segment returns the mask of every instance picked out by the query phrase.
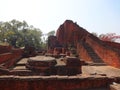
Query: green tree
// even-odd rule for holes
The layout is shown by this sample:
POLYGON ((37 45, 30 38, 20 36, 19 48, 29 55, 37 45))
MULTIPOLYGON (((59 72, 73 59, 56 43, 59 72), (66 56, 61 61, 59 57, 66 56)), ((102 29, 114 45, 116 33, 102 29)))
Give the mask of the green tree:
POLYGON ((41 45, 41 38, 42 34, 41 30, 32 26, 29 26, 26 21, 21 22, 17 20, 14 19, 8 22, 0 22, 0 41, 3 42, 6 40, 7 40, 7 42, 11 45, 15 47, 23 47, 27 45, 37 47, 35 48, 39 48, 41 45))
POLYGON ((42 37, 42 41, 41 44, 42 48, 47 49, 48 43, 48 37, 50 36, 54 36, 55 35, 55 31, 53 30, 49 32, 48 33, 43 35, 42 37))
POLYGON ((49 32, 48 31, 47 36, 51 36, 55 35, 55 31, 54 30, 49 32))

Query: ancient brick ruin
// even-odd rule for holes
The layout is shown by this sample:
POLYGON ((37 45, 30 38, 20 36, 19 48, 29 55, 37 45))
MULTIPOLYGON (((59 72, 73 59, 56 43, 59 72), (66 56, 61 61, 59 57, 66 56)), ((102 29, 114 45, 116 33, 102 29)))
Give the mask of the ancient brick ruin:
POLYGON ((3 90, 118 90, 113 88, 118 88, 119 84, 115 85, 114 83, 120 83, 120 53, 119 48, 120 50, 120 44, 118 43, 103 41, 98 38, 90 33, 88 31, 81 27, 76 23, 70 20, 66 20, 58 29, 56 35, 57 36, 49 36, 48 39, 48 48, 47 52, 39 52, 37 53, 33 47, 28 47, 24 49, 14 48, 10 46, 0 46, 0 88, 3 90))
MULTIPOLYGON (((10 46, 0 46, 0 63, 1 65, 0 66, 5 69, 13 67, 16 62, 21 58, 22 58, 22 56, 23 50, 21 49, 17 49, 13 48, 10 46)), ((0 71, 0 73, 1 73, 1 72, 0 71)))
MULTIPOLYGON (((95 36, 93 35, 83 28, 77 25, 77 23, 74 23, 74 22, 70 20, 66 20, 58 29, 56 34, 56 38, 55 38, 56 40, 62 48, 68 49, 71 48, 75 48, 77 52, 78 56, 79 54, 80 59, 82 59, 86 61, 97 63, 104 63, 108 65, 114 66, 115 67, 120 68, 120 54, 119 50, 120 48, 120 44, 112 42, 106 42, 101 40, 95 36)), ((53 45, 48 46, 54 48, 58 47, 56 43, 57 42, 54 42, 54 39, 50 38, 52 39, 52 43, 53 43, 55 44, 53 45), (55 45, 57 46, 54 46, 55 45)))

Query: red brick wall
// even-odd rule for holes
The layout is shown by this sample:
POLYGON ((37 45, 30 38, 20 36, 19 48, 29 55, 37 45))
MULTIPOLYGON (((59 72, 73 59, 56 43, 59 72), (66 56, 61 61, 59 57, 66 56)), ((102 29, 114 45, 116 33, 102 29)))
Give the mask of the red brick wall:
POLYGON ((14 49, 13 51, 12 49, 11 58, 8 60, 6 60, 6 64, 4 65, 7 69, 8 68, 14 65, 22 56, 23 50, 19 49, 14 49))
MULTIPOLYGON (((91 88, 100 87, 104 87, 104 86, 106 87, 108 82, 107 79, 107 78, 91 79, 87 79, 89 78, 85 79, 85 78, 81 79, 77 78, 78 79, 67 79, 63 78, 62 80, 62 78, 56 79, 58 78, 54 79, 54 78, 49 79, 51 78, 46 79, 38 78, 37 79, 29 78, 27 80, 27 76, 26 78, 22 77, 24 78, 18 78, 14 79, 13 77, 13 79, 9 78, 4 79, 4 78, 0 80, 0 89, 5 90, 78 90, 91 88)), ((45 78, 44 76, 43 78, 45 78)))
POLYGON ((12 58, 12 53, 3 53, 5 54, 0 54, 0 64, 12 58))
MULTIPOLYGON (((103 61, 109 65, 119 68, 120 68, 120 51, 118 50, 113 49, 112 47, 120 48, 118 44, 108 43, 107 44, 91 34, 87 31, 81 27, 79 26, 75 23, 70 20, 67 20, 58 28, 56 36, 58 40, 64 47, 64 44, 67 48, 70 44, 74 44, 75 47, 79 41, 82 41, 88 43, 98 55, 102 60, 103 58, 103 61)), ((82 45, 79 45, 78 48, 79 56, 80 54, 81 58, 88 60, 91 60, 88 54, 87 53, 87 52, 82 45)))
POLYGON ((10 46, 1 46, 0 44, 0 54, 10 52, 12 47, 10 46))
POLYGON ((66 20, 58 29, 56 35, 57 38, 60 43, 60 44, 64 45, 68 44, 72 44, 76 45, 79 40, 84 40, 84 39, 87 35, 88 34, 89 34, 86 30, 79 26, 77 24, 70 20, 66 20))
POLYGON ((6 68, 10 67, 15 64, 16 61, 22 57, 23 50, 19 49, 11 49, 10 51, 6 53, 0 54, 0 64, 4 63, 4 67, 6 68))
POLYGON ((77 52, 79 55, 79 57, 85 61, 92 61, 91 57, 89 55, 86 50, 82 44, 83 43, 78 43, 77 46, 77 52))
POLYGON ((97 38, 96 38, 91 35, 92 36, 88 36, 86 39, 86 41, 95 51, 102 59, 103 61, 109 65, 119 68, 120 68, 120 53, 114 50, 109 46, 101 41, 97 38))
POLYGON ((120 43, 113 42, 105 41, 104 42, 110 46, 114 47, 115 48, 120 49, 120 43))

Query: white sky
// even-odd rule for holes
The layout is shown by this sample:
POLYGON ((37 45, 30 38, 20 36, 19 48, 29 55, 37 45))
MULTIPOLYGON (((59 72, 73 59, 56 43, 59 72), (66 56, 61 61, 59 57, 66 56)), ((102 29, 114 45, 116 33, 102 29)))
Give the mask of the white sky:
POLYGON ((15 19, 21 21, 25 20, 29 25, 32 25, 37 28, 40 28, 43 33, 46 33, 53 30, 57 30, 60 24, 61 24, 67 19, 73 20, 73 21, 78 23, 81 26, 86 29, 90 32, 95 32, 99 34, 106 33, 115 33, 120 35, 120 0, 0 0, 0 21, 11 21, 9 20, 15 19))

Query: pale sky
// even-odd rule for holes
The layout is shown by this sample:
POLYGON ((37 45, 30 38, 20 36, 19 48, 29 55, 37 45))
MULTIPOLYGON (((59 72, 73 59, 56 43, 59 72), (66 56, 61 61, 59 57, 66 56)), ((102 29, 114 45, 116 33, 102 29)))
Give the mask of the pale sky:
POLYGON ((42 29, 40 30, 44 33, 54 30, 56 31, 60 25, 61 24, 67 19, 73 20, 73 21, 78 23, 80 26, 84 28, 90 32, 95 32, 99 34, 111 33, 115 33, 120 35, 120 0, 0 0, 0 21, 11 21, 9 20, 15 19, 21 21, 25 20, 29 25, 32 25, 37 28, 42 29))

